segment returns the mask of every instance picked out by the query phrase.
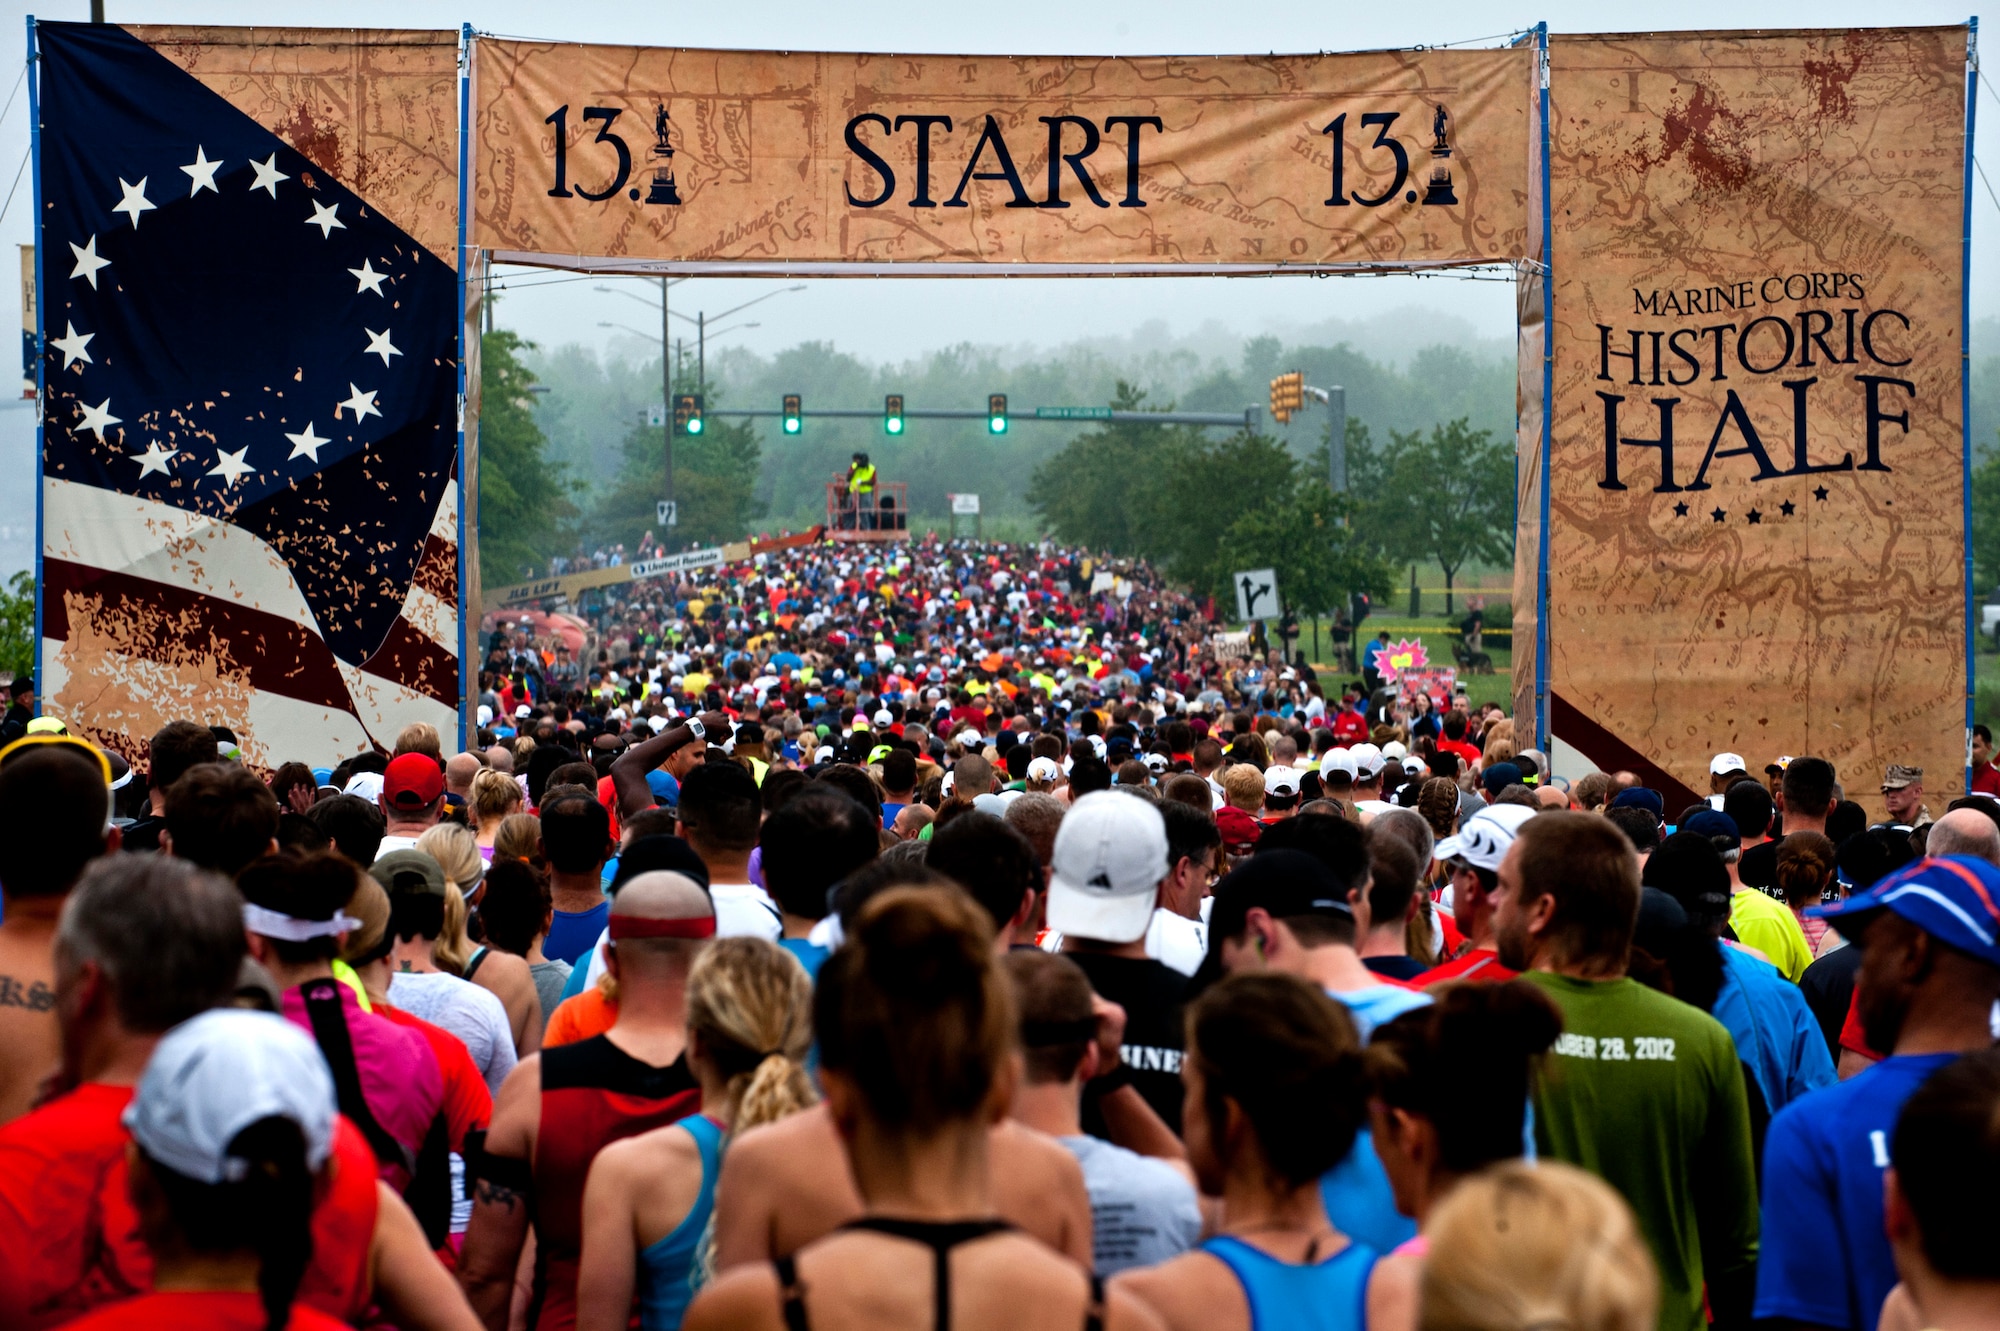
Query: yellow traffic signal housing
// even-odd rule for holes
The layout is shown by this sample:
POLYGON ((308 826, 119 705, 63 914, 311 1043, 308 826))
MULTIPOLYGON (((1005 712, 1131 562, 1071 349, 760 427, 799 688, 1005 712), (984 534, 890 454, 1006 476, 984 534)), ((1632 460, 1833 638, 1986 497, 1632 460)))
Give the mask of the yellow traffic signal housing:
POLYGON ((1270 408, 1274 419, 1282 423, 1288 422, 1292 415, 1303 408, 1304 400, 1303 372, 1291 371, 1276 377, 1270 381, 1270 408))

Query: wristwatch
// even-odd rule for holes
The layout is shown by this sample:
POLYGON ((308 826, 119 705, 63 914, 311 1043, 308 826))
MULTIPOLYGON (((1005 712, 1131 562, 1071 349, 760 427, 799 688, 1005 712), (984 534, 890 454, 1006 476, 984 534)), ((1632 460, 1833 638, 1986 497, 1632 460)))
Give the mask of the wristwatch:
POLYGON ((699 716, 690 716, 684 723, 698 742, 706 739, 706 729, 699 716))

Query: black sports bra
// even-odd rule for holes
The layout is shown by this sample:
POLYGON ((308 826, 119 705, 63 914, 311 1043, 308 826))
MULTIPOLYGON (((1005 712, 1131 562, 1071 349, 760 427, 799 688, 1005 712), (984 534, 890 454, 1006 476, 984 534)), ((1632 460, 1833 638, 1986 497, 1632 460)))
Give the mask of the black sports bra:
MULTIPOLYGON (((873 1232, 929 1246, 934 1253, 935 1331, 948 1331, 951 1326, 949 1256, 952 1248, 1015 1229, 1008 1223, 997 1219, 948 1222, 929 1222, 879 1217, 864 1217, 841 1226, 840 1230, 873 1232)), ((804 1287, 799 1283, 794 1258, 787 1254, 774 1262, 781 1288, 783 1316, 787 1331, 810 1331, 810 1320, 804 1302, 804 1287)), ((1090 1278, 1090 1297, 1083 1323, 1083 1331, 1103 1331, 1103 1288, 1101 1279, 1093 1273, 1090 1278)))

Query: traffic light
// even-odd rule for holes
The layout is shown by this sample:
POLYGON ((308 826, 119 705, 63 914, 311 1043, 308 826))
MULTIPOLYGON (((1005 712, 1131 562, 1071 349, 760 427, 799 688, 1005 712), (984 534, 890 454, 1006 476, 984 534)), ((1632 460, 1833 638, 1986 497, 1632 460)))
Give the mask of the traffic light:
POLYGON ((885 395, 884 422, 885 433, 891 435, 900 435, 904 428, 904 397, 899 394, 885 395))
POLYGON ((783 431, 787 434, 800 434, 802 429, 802 403, 801 396, 797 394, 787 394, 782 397, 783 431))
POLYGON ((1369 617, 1372 607, 1372 599, 1366 592, 1352 592, 1350 598, 1350 622, 1358 630, 1360 624, 1369 617))
POLYGON ((988 423, 989 433, 997 435, 1006 433, 1008 428, 1007 399, 1005 394, 989 394, 988 423))
POLYGON ((697 394, 678 394, 674 400, 673 430, 676 435, 697 436, 703 432, 703 397, 697 394))
POLYGON ((1288 422, 1292 415, 1304 407, 1303 374, 1297 370, 1277 376, 1270 381, 1270 407, 1273 418, 1281 423, 1288 422))

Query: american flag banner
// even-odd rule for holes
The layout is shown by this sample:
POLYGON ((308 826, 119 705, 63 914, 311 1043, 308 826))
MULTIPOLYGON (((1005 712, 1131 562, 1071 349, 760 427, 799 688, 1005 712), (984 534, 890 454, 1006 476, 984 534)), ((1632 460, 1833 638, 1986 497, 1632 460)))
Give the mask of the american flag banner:
POLYGON ((40 475, 39 678, 47 712, 142 764, 150 735, 174 718, 230 726, 251 764, 333 763, 423 720, 455 734, 462 689, 459 455, 461 294, 447 238, 457 226, 457 96, 454 33, 387 34, 379 51, 361 34, 238 29, 234 50, 259 53, 222 73, 201 33, 156 42, 116 25, 36 24, 38 233, 42 270, 43 431, 40 475), (394 151, 366 151, 386 120, 413 127, 394 151))

